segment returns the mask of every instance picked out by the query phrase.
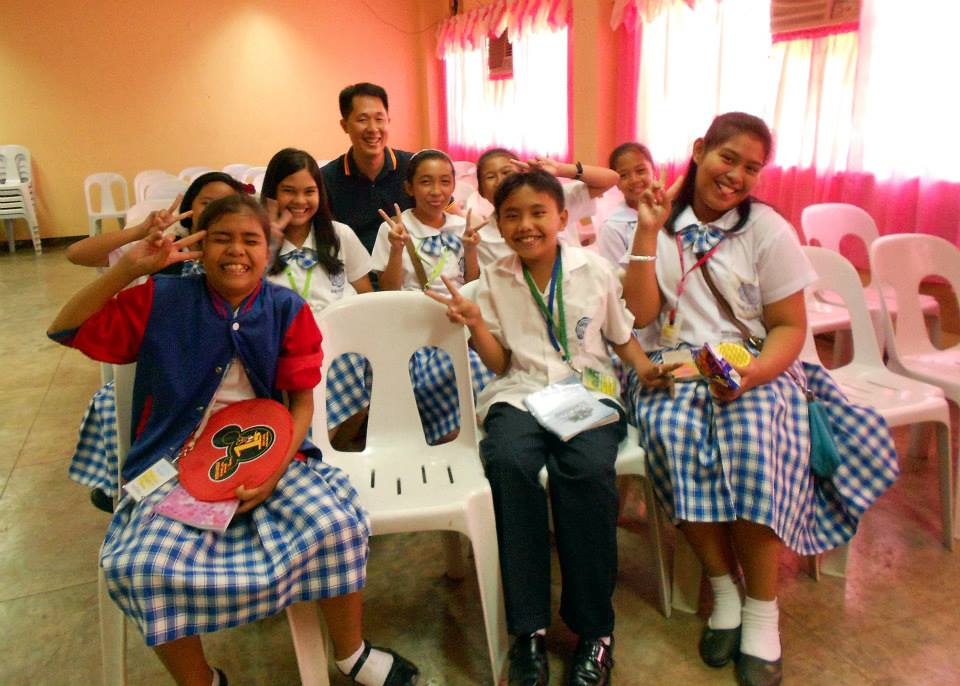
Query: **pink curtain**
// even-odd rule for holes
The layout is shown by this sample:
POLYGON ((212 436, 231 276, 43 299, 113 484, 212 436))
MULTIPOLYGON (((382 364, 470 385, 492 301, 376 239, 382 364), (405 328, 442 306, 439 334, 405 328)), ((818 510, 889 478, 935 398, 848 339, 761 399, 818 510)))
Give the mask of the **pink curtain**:
MULTIPOLYGON (((858 33, 812 34, 772 43, 768 30, 733 33, 748 17, 742 0, 649 0, 616 0, 624 22, 632 6, 653 16, 638 15, 644 29, 637 97, 637 136, 649 144, 657 158, 679 173, 685 166, 693 139, 703 134, 711 116, 736 108, 759 114, 770 124, 776 138, 775 158, 762 175, 756 195, 774 204, 799 230, 801 209, 815 202, 845 202, 861 206, 873 216, 881 232, 925 232, 960 244, 960 169, 956 130, 960 115, 960 91, 950 80, 955 27, 960 23, 960 2, 864 0, 858 33), (698 63, 714 65, 707 76, 697 79, 697 92, 691 96, 687 69, 690 45, 697 45, 698 63), (736 45, 740 68, 723 54, 723 45, 736 45), (749 77, 744 76, 743 64, 753 65, 749 77), (755 93, 738 90, 747 82, 755 93), (757 72, 756 65, 767 66, 766 74, 757 72)), ((752 0, 749 12, 756 12, 762 0, 752 0)))

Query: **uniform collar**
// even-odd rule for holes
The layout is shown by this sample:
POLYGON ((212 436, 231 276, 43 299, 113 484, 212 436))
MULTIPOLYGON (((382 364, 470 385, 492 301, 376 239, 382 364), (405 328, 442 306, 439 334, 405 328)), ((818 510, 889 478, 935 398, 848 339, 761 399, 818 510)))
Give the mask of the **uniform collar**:
MULTIPOLYGON (((564 280, 566 280, 566 275, 586 265, 587 261, 583 249, 579 248, 573 248, 559 242, 564 275, 564 280)), ((503 258, 495 263, 496 269, 502 273, 507 275, 512 274, 519 283, 525 283, 522 267, 522 263, 518 255, 514 253, 507 258, 503 258)))
MULTIPOLYGON (((223 296, 213 289, 208 280, 204 279, 208 293, 209 293, 214 309, 221 318, 228 319, 232 318, 232 309, 230 304, 223 296)), ((240 304, 237 309, 238 314, 245 314, 252 308, 258 297, 263 287, 263 279, 261 279, 255 288, 240 304)))
MULTIPOLYGON (((384 151, 384 164, 377 176, 377 179, 384 174, 396 170, 397 166, 397 158, 392 148, 385 146, 384 151)), ((357 168, 357 164, 353 155, 353 149, 352 146, 343 157, 343 172, 345 176, 351 176, 353 170, 357 168)))
MULTIPOLYGON (((316 244, 313 230, 311 229, 308 233, 302 245, 300 248, 308 248, 316 251, 316 244)), ((279 252, 279 256, 283 256, 293 251, 299 249, 295 245, 285 238, 279 252)))
POLYGON ((674 224, 675 229, 678 231, 690 225, 709 226, 726 232, 734 228, 740 219, 740 214, 736 207, 729 210, 719 218, 711 222, 701 222, 696 216, 692 208, 689 204, 678 216, 674 224))
POLYGON ((609 220, 621 222, 637 222, 637 210, 629 207, 626 202, 622 202, 608 215, 607 219, 609 220))
POLYGON ((437 235, 454 228, 458 226, 457 217, 449 214, 445 214, 445 221, 443 226, 438 229, 433 227, 426 226, 416 217, 412 208, 402 213, 406 230, 415 238, 421 239, 437 235))

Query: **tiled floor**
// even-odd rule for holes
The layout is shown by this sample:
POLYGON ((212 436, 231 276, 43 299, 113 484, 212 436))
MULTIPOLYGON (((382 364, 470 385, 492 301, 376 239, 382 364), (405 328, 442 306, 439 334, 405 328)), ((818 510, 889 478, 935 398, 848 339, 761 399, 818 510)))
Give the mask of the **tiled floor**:
MULTIPOLYGON (((66 478, 78 420, 99 381, 98 365, 47 340, 43 333, 60 303, 96 274, 68 264, 61 249, 51 248, 38 260, 25 250, 0 255, 0 336, 4 357, 0 383, 0 685, 87 685, 99 683, 99 644, 96 603, 96 555, 108 518, 88 504, 86 491, 66 478)), ((960 552, 950 553, 940 545, 935 459, 903 458, 903 477, 867 515, 853 546, 848 579, 810 580, 795 557, 783 554, 781 604, 786 684, 960 684, 960 613, 955 585, 960 577, 960 552)), ((366 596, 368 637, 394 647, 419 663, 427 685, 491 683, 474 578, 451 582, 444 577, 440 536, 416 535, 373 539, 366 596)), ((620 530, 621 565, 617 593, 617 684, 733 684, 732 668, 713 670, 700 664, 695 647, 703 619, 679 613, 666 620, 656 609, 648 539, 641 527, 640 533, 620 530)), ((212 662, 228 670, 233 684, 297 684, 296 664, 284 618, 276 617, 257 624, 213 635, 205 642, 212 662)), ((131 685, 171 683, 157 660, 131 628, 128 655, 131 685)), ((549 635, 555 684, 574 639, 557 620, 549 635)), ((906 432, 897 432, 898 446, 906 448, 906 432)))

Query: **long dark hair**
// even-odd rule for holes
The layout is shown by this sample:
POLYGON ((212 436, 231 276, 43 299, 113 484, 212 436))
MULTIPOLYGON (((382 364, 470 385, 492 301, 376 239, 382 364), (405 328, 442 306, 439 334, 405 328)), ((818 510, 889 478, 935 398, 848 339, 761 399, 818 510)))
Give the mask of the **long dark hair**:
MULTIPOLYGON (((745 133, 756 137, 763 143, 765 152, 764 163, 768 160, 772 151, 773 143, 771 132, 764 121, 756 116, 741 112, 729 112, 716 116, 702 139, 704 154, 726 142, 738 134, 745 133)), ((672 234, 676 231, 675 222, 684 209, 693 204, 698 166, 691 155, 682 185, 673 203, 671 212, 665 224, 667 231, 672 234)), ((753 198, 748 196, 736 207, 740 219, 730 231, 738 231, 745 225, 748 219, 753 198)))
MULTIPOLYGON (((314 158, 305 151, 293 148, 285 148, 275 154, 271 159, 265 172, 261 193, 261 199, 276 199, 278 186, 287 177, 305 168, 318 186, 318 208, 311 221, 319 264, 331 275, 340 274, 344 268, 343 262, 338 256, 340 249, 340 242, 333 225, 325 188, 319 166, 314 158)), ((269 269, 270 275, 282 272, 285 266, 278 253, 269 269)))
MULTIPOLYGON (((214 171, 201 174, 195 178, 184 193, 179 210, 180 214, 189 211, 193 203, 204 187, 212 183, 222 183, 230 187, 238 194, 250 194, 250 190, 247 186, 228 174, 222 172, 214 171)), ((180 224, 185 228, 193 230, 193 217, 187 217, 180 220, 180 224)))

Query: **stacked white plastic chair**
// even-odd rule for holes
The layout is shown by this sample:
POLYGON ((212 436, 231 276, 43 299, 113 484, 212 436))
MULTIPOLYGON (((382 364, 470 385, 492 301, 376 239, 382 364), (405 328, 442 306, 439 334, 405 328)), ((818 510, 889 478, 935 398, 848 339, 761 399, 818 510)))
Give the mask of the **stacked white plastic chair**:
MULTIPOLYGON (((956 306, 960 304, 960 249, 955 245, 939 237, 918 234, 896 234, 879 238, 871 245, 870 258, 872 274, 880 287, 890 289, 895 299, 898 315, 895 329, 889 316, 884 317, 889 365, 896 372, 941 388, 947 399, 960 406, 960 343, 941 350, 934 346, 927 334, 919 292, 920 284, 929 277, 938 277, 949 283, 956 306)), ((956 518, 953 532, 959 533, 956 518)))
MULTIPOLYGON (((851 402, 874 407, 887 421, 891 427, 931 423, 936 427, 943 543, 950 550, 953 546, 953 515, 956 499, 953 489, 949 407, 943 392, 938 386, 916 380, 890 370, 884 365, 882 352, 874 333, 873 322, 858 274, 851 264, 839 254, 825 248, 805 246, 804 250, 819 275, 818 281, 809 288, 814 291, 828 291, 841 299, 851 315, 853 357, 851 363, 830 372, 851 402)), ((823 573, 842 575, 846 565, 846 549, 824 556, 823 573)), ((801 357, 809 362, 820 363, 810 329, 801 357)))
POLYGON ((40 255, 42 251, 32 179, 31 155, 28 149, 19 145, 1 145, 0 150, 0 217, 5 223, 7 231, 9 249, 12 254, 15 250, 14 219, 25 219, 29 229, 35 254, 40 255))
POLYGON ((202 174, 215 170, 206 166, 193 166, 182 169, 179 173, 177 177, 189 184, 194 179, 202 174))
MULTIPOLYGON (((868 213, 858 206, 842 203, 823 203, 806 207, 802 212, 801 224, 808 243, 817 242, 821 247, 840 253, 842 243, 846 237, 855 237, 862 241, 867 250, 880 235, 875 222, 868 213)), ((867 306, 873 319, 878 339, 883 347, 882 310, 881 299, 891 317, 896 321, 897 311, 895 298, 889 293, 882 294, 872 282, 864 290, 867 306)), ((939 303, 931 296, 921 295, 920 304, 925 316, 931 320, 935 338, 939 330, 939 303)), ((842 306, 833 294, 824 293, 817 296, 818 303, 842 306)))
POLYGON ((138 203, 144 200, 146 196, 146 189, 150 184, 163 179, 178 178, 164 170, 155 169, 140 171, 134 178, 134 202, 138 203))
POLYGON ((93 236, 102 232, 102 220, 107 219, 116 219, 122 229, 125 225, 125 218, 129 205, 128 187, 125 178, 120 174, 109 172, 91 174, 84 180, 84 192, 87 210, 89 235, 93 236), (114 185, 119 186, 119 203, 115 202, 113 190, 114 185), (99 200, 99 207, 95 207, 94 188, 98 188, 99 200))
POLYGON ((147 186, 145 190, 144 201, 155 200, 166 200, 171 201, 187 190, 189 183, 177 177, 166 177, 151 181, 147 186))
POLYGON ((235 163, 233 164, 229 164, 223 167, 222 171, 227 174, 242 182, 243 178, 247 171, 252 165, 241 163, 235 163))
MULTIPOLYGON (((456 532, 468 538, 472 545, 493 680, 496 685, 507 654, 507 638, 492 495, 480 462, 465 329, 446 320, 445 308, 417 292, 383 292, 344 299, 326 308, 317 319, 324 338, 323 378, 315 393, 315 412, 312 436, 328 463, 346 471, 372 521, 372 534, 430 531, 456 532), (351 351, 367 357, 374 375, 365 451, 357 453, 335 451, 327 439, 325 394, 330 364, 340 355, 351 351), (459 436, 448 444, 426 446, 408 372, 408 360, 415 350, 425 345, 437 346, 451 355, 456 372, 461 422, 459 436)), ((448 567, 456 577, 460 564, 458 545, 448 545, 448 567)), ((458 536, 449 535, 448 543, 458 541, 458 536)))
MULTIPOLYGON (((325 640, 316 604, 310 600, 288 606, 286 612, 293 640, 301 682, 305 686, 329 686, 325 640)), ((100 623, 102 680, 103 686, 124 686, 126 682, 126 620, 124 614, 108 595, 103 569, 98 567, 98 592, 100 623)), ((117 484, 121 482, 120 472, 130 447, 133 390, 136 368, 135 364, 115 365, 113 369, 116 399, 118 467, 117 484)), ((119 500, 115 497, 115 506, 119 500)))
POLYGON ((266 170, 266 166, 250 166, 240 180, 245 183, 253 184, 256 178, 263 175, 266 170))

